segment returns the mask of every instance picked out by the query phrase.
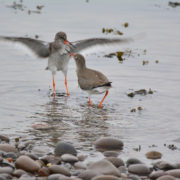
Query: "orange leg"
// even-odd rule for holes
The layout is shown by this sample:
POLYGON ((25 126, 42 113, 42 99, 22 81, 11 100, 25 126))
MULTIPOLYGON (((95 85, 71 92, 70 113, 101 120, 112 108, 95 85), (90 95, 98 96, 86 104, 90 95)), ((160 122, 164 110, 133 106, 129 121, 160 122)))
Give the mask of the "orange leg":
POLYGON ((89 105, 91 106, 92 105, 90 97, 89 98, 89 105))
POLYGON ((65 85, 67 93, 67 96, 71 95, 69 93, 69 91, 67 85, 67 76, 65 76, 65 85))
POLYGON ((99 105, 99 108, 103 107, 102 106, 102 104, 104 100, 108 94, 109 91, 107 90, 105 95, 101 101, 99 105))
POLYGON ((55 84, 54 75, 53 78, 53 94, 55 95, 56 94, 55 91, 55 84))

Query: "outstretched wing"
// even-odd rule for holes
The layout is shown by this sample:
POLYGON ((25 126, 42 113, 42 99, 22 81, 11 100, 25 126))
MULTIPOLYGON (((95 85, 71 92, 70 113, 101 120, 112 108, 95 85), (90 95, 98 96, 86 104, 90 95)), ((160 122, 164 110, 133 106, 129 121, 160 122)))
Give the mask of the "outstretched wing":
POLYGON ((30 38, 20 37, 10 37, 0 36, 0 41, 7 41, 17 43, 19 43, 26 46, 27 47, 36 55, 41 58, 45 58, 49 56, 50 55, 50 51, 49 48, 50 44, 43 41, 38 40, 30 38))
MULTIPOLYGON (((90 38, 92 39, 87 39, 78 41, 71 43, 74 45, 72 46, 71 47, 71 52, 75 53, 79 53, 85 50, 92 48, 96 46, 107 46, 118 45, 122 43, 127 43, 133 40, 131 39, 126 38, 120 39, 116 39, 100 38, 90 38)), ((96 52, 96 49, 95 50, 96 52)))

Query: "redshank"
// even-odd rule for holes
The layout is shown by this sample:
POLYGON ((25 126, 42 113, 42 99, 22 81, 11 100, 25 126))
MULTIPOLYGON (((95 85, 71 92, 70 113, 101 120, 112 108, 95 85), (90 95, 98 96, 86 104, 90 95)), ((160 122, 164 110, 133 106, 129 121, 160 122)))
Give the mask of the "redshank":
POLYGON ((78 83, 81 89, 87 92, 89 97, 89 105, 91 105, 91 95, 94 94, 100 94, 105 92, 105 95, 101 101, 99 105, 99 108, 101 108, 104 100, 108 94, 109 91, 108 91, 111 87, 111 83, 105 75, 98 71, 87 68, 86 65, 85 58, 80 54, 70 54, 73 56, 76 63, 77 73, 78 79, 78 83))
POLYGON ((77 41, 71 43, 67 40, 67 36, 66 33, 62 32, 58 32, 55 36, 54 41, 50 43, 43 41, 35 39, 24 37, 12 37, 0 36, 0 40, 11 41, 11 42, 20 43, 31 49, 34 54, 41 58, 48 58, 48 65, 46 69, 50 70, 52 72, 53 86, 53 93, 55 96, 55 82, 54 77, 56 73, 56 71, 62 71, 65 77, 65 84, 68 97, 69 95, 69 91, 67 85, 67 78, 68 64, 71 57, 71 55, 66 51, 69 51, 73 53, 77 53, 82 52, 82 51, 97 45, 103 46, 101 45, 112 45, 116 44, 118 45, 121 43, 126 43, 132 40, 130 39, 123 39, 115 38, 117 39, 99 38, 93 38, 77 41))

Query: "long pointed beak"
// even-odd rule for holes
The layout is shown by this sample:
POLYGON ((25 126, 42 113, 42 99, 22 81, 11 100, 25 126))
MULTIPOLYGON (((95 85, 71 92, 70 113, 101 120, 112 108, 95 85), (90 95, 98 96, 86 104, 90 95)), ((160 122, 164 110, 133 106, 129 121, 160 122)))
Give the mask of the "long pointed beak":
POLYGON ((66 49, 66 50, 72 57, 76 56, 74 55, 76 54, 72 53, 66 49))
POLYGON ((64 44, 65 44, 69 46, 70 46, 70 45, 69 41, 65 40, 64 39, 64 44))

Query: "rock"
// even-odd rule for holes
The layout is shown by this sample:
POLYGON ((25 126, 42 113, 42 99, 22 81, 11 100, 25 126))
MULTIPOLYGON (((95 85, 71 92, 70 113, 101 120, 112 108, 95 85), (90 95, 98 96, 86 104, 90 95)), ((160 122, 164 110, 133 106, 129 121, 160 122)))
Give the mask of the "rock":
POLYGON ((44 176, 42 177, 46 176, 49 176, 50 174, 50 172, 48 168, 47 167, 43 167, 39 169, 38 174, 40 176, 44 176))
POLYGON ((88 170, 92 170, 96 172, 97 172, 97 174, 112 175, 116 176, 120 176, 120 174, 116 167, 110 162, 104 159, 102 160, 101 160, 91 164, 88 168, 88 170))
POLYGON ((56 155, 60 155, 60 156, 64 154, 71 154, 76 156, 77 155, 77 151, 76 150, 71 144, 65 142, 59 141, 61 142, 58 142, 55 148, 55 153, 56 155))
POLYGON ((32 159, 34 160, 38 160, 40 158, 36 155, 31 153, 25 153, 24 155, 28 156, 32 159))
POLYGON ((0 150, 6 152, 17 152, 16 148, 15 147, 15 146, 7 144, 0 144, 0 150))
POLYGON ((125 166, 121 166, 119 167, 118 168, 119 172, 122 173, 127 174, 127 170, 128 171, 126 167, 125 166))
POLYGON ((87 167, 84 163, 80 162, 76 162, 74 165, 75 168, 78 169, 87 169, 87 167))
POLYGON ((21 175, 26 174, 26 171, 25 171, 21 169, 17 169, 13 172, 13 176, 18 177, 23 176, 21 175))
POLYGON ((150 179, 153 179, 154 180, 162 176, 166 175, 168 174, 164 171, 160 170, 153 172, 149 175, 150 179))
POLYGON ((35 161, 30 158, 30 157, 22 155, 23 156, 21 156, 16 160, 15 164, 16 168, 22 169, 29 172, 36 172, 40 169, 40 165, 35 161))
POLYGON ((61 158, 53 155, 47 155, 41 158, 41 160, 45 163, 43 164, 48 164, 49 163, 57 165, 57 164, 61 164, 61 158))
POLYGON ((123 142, 120 140, 114 138, 108 137, 104 137, 99 139, 95 142, 95 146, 98 150, 102 151, 109 150, 122 150, 123 148, 123 142))
POLYGON ((17 158, 17 154, 13 152, 9 152, 3 155, 5 156, 3 157, 8 158, 12 158, 14 160, 18 159, 17 158))
POLYGON ((135 158, 131 158, 127 160, 126 163, 127 167, 134 164, 143 164, 141 161, 135 158))
POLYGON ((90 180, 94 177, 98 175, 101 175, 96 171, 90 170, 86 170, 82 172, 81 172, 78 177, 82 179, 83 180, 90 180))
POLYGON ((29 174, 25 174, 23 175, 18 179, 21 180, 36 180, 36 177, 28 175, 29 174))
POLYGON ((50 173, 53 174, 58 174, 56 173, 62 174, 66 176, 71 176, 71 175, 68 169, 61 165, 53 165, 49 167, 50 173))
POLYGON ((47 180, 59 180, 59 178, 65 178, 65 176, 60 174, 53 174, 49 176, 48 176, 47 180))
POLYGON ((102 154, 106 157, 118 157, 119 156, 119 152, 113 151, 106 151, 102 154))
POLYGON ((124 163, 122 159, 114 157, 109 157, 105 158, 105 159, 111 162, 114 166, 118 168, 118 167, 123 166, 124 166, 124 163))
POLYGON ((153 163, 154 170, 155 169, 166 170, 164 171, 168 170, 175 169, 175 165, 173 165, 165 161, 159 161, 155 163, 153 163))
MULTIPOLYGON (((139 176, 135 175, 131 175, 133 174, 129 175, 127 180, 142 180, 144 178, 141 179, 139 176)), ((123 178, 123 180, 124 180, 124 179, 123 178)))
POLYGON ((146 157, 149 159, 161 159, 162 155, 160 152, 156 151, 151 151, 146 153, 146 157))
POLYGON ((141 176, 145 176, 150 174, 151 173, 150 170, 146 165, 142 164, 133 164, 135 165, 131 165, 128 167, 128 171, 131 173, 136 174, 141 176))
POLYGON ((87 157, 87 155, 79 154, 78 153, 77 157, 79 161, 84 161, 87 157))
POLYGON ((7 142, 7 143, 11 140, 9 138, 3 135, 0 135, 0 140, 3 141, 7 142))
POLYGON ((33 148, 31 152, 33 154, 38 155, 36 156, 41 157, 49 153, 50 152, 50 148, 46 146, 37 146, 33 147, 33 148))
POLYGON ((4 176, 0 174, 0 180, 6 180, 6 176, 5 178, 4 176))
POLYGON ((175 177, 180 178, 180 169, 173 169, 175 170, 170 170, 166 171, 167 174, 175 177))
POLYGON ((69 154, 63 154, 61 157, 62 161, 70 163, 74 163, 78 161, 78 158, 76 156, 69 154))
POLYGON ((0 174, 4 173, 11 174, 12 174, 13 170, 14 172, 13 168, 9 167, 0 167, 0 174))
POLYGON ((160 177, 156 180, 175 180, 177 179, 172 176, 168 175, 165 175, 160 177))
POLYGON ((99 175, 101 176, 97 176, 92 179, 93 180, 119 180, 121 179, 115 176, 109 175, 99 175))

